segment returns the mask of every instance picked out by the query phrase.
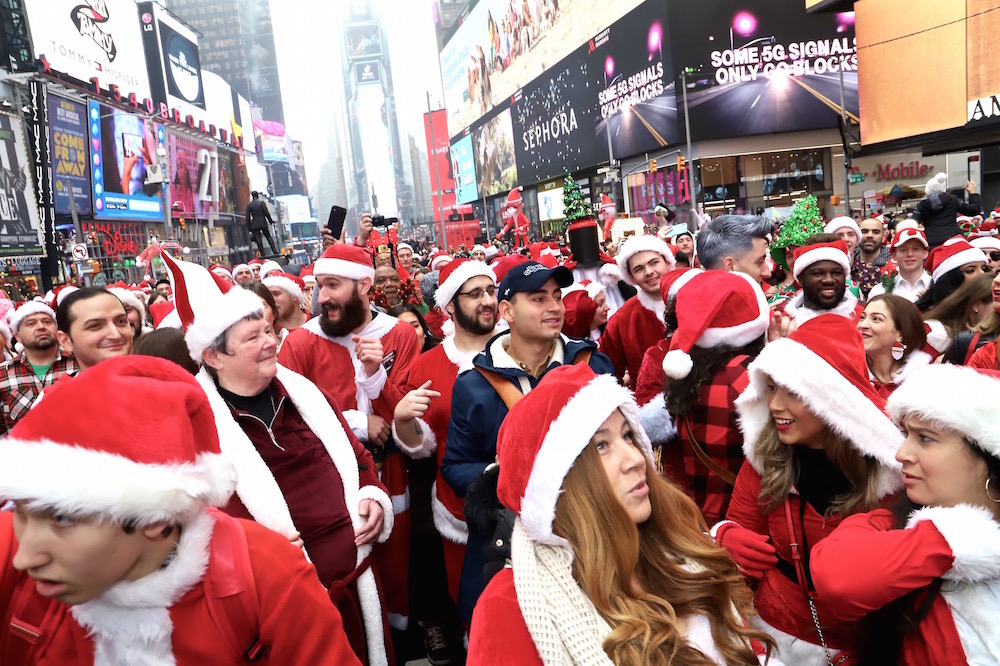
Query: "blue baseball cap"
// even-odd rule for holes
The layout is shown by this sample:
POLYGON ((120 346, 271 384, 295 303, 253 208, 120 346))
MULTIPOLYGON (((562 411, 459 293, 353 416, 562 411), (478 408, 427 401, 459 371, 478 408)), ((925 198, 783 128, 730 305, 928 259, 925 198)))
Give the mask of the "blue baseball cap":
POLYGON ((574 282, 574 276, 568 268, 561 266, 550 268, 538 262, 529 261, 513 266, 499 286, 498 300, 509 300, 518 293, 532 292, 538 290, 550 279, 555 279, 560 288, 570 287, 574 282))

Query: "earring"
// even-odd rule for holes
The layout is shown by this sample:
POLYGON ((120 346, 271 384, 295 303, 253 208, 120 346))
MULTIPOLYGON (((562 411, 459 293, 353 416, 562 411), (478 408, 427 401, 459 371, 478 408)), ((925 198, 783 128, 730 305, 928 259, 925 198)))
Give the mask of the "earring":
POLYGON ((992 479, 988 477, 985 484, 985 488, 987 497, 994 503, 1000 503, 1000 499, 993 498, 990 492, 990 483, 992 479))
POLYGON ((900 342, 896 342, 891 349, 891 355, 893 359, 897 361, 901 360, 907 348, 906 345, 900 342))

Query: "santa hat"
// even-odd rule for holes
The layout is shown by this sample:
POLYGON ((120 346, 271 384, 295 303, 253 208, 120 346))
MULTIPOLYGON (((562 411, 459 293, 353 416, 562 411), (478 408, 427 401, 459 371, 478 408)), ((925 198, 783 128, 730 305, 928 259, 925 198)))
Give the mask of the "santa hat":
POLYGON ((57 310, 64 300, 72 293, 79 289, 77 286, 69 284, 64 284, 56 287, 51 291, 51 297, 45 299, 53 311, 57 310))
POLYGON ((998 230, 996 222, 992 218, 984 220, 980 225, 979 230, 980 236, 998 236, 998 230))
POLYGON ((662 276, 660 284, 661 295, 664 303, 668 303, 670 299, 675 297, 680 289, 691 281, 695 277, 704 270, 690 267, 684 267, 672 270, 662 276))
POLYGON ((726 345, 737 348, 750 344, 766 333, 771 318, 766 299, 759 285, 749 276, 741 272, 707 271, 695 275, 682 290, 678 291, 675 298, 675 309, 678 325, 671 337, 670 349, 665 356, 662 365, 666 375, 676 379, 687 377, 693 368, 690 352, 693 347, 710 348, 726 345))
POLYGON ((898 425, 903 418, 910 415, 960 433, 986 453, 1000 459, 1000 410, 996 409, 995 398, 1000 390, 1000 376, 994 371, 981 371, 965 366, 946 364, 932 364, 915 370, 892 394, 888 400, 887 410, 898 425))
POLYGON ((254 257, 256 258, 251 259, 248 263, 249 266, 255 266, 253 265, 261 266, 263 265, 263 261, 259 258, 254 257))
POLYGON ((505 278, 512 268, 522 263, 529 261, 529 258, 523 255, 515 253, 504 257, 492 267, 498 284, 505 278))
POLYGON ((488 261, 495 257, 499 256, 499 250, 495 246, 491 244, 486 246, 484 251, 486 256, 487 260, 488 261))
POLYGON ((794 266, 793 275, 797 282, 800 275, 806 268, 820 261, 832 261, 840 265, 844 270, 846 275, 850 275, 851 269, 847 246, 844 240, 838 240, 833 242, 812 244, 796 249, 794 253, 794 266))
POLYGON ((665 242, 653 235, 636 235, 628 238, 621 246, 615 258, 621 278, 629 284, 634 286, 638 286, 629 272, 628 261, 639 252, 648 251, 656 252, 662 255, 670 270, 675 266, 674 256, 669 247, 665 242))
POLYGON ((185 339, 191 359, 202 364, 202 353, 233 325, 249 316, 263 313, 263 301, 252 291, 231 285, 201 266, 190 262, 179 262, 173 259, 165 250, 161 256, 167 268, 174 294, 174 302, 181 326, 186 331, 185 339))
POLYGON ((271 260, 266 260, 261 266, 259 278, 261 281, 269 274, 276 271, 280 272, 282 269, 281 265, 275 261, 271 260))
POLYGON ((335 244, 326 250, 322 256, 315 262, 313 272, 316 277, 327 275, 358 281, 367 278, 374 283, 375 271, 371 256, 367 250, 358 246, 343 244, 335 244))
POLYGON ((396 248, 397 252, 402 249, 409 249, 412 253, 413 251, 413 247, 409 244, 405 242, 401 242, 397 244, 396 248))
POLYGON ((858 452, 874 459, 881 465, 878 474, 879 495, 883 497, 900 489, 902 485, 900 466, 894 459, 903 437, 884 411, 885 400, 872 388, 862 339, 852 320, 835 314, 822 314, 803 323, 791 335, 768 344, 748 368, 749 384, 736 401, 747 461, 761 474, 769 463, 758 455, 757 441, 761 432, 772 420, 769 410, 769 383, 779 385, 792 393, 831 430, 844 439, 858 452))
POLYGON ((431 270, 438 270, 446 263, 453 261, 453 257, 445 252, 441 251, 433 255, 430 264, 431 270))
POLYGON ((546 374, 545 380, 513 406, 500 427, 497 445, 499 468, 497 496, 503 505, 517 513, 528 536, 537 543, 568 547, 568 542, 551 532, 555 509, 565 477, 594 434, 616 409, 620 410, 629 424, 648 465, 653 465, 652 449, 648 437, 639 422, 638 408, 631 394, 610 375, 597 375, 585 364, 572 364, 555 368, 546 374))
POLYGON ((487 277, 496 285, 496 277, 492 269, 484 262, 472 259, 458 259, 445 264, 439 271, 439 284, 435 293, 434 300, 438 307, 443 310, 465 283, 472 278, 480 276, 487 277))
POLYGON ((601 194, 601 202, 600 209, 603 213, 608 210, 616 210, 616 206, 613 200, 606 194, 601 194))
POLYGON ((981 236, 981 237, 970 240, 971 245, 986 252, 1000 250, 1000 238, 989 236, 981 236))
POLYGON ((896 230, 899 231, 906 229, 920 229, 920 224, 913 217, 908 217, 897 223, 896 230))
POLYGON ((474 254, 478 251, 483 253, 484 255, 486 252, 486 247, 480 244, 477 244, 472 247, 470 254, 474 254))
POLYGON ((947 190, 947 174, 943 172, 939 172, 928 181, 925 186, 925 192, 927 196, 943 193, 947 190))
POLYGON ((300 277, 279 270, 270 272, 266 277, 262 279, 262 284, 267 287, 272 287, 280 289, 286 292, 296 299, 300 305, 304 305, 305 298, 304 295, 304 282, 300 277))
POLYGON ((941 245, 931 251, 927 259, 927 263, 934 282, 938 281, 947 273, 969 263, 988 263, 988 258, 982 250, 972 245, 962 237, 954 237, 946 241, 941 245))
POLYGON ((890 244, 890 249, 893 250, 898 248, 908 241, 912 240, 916 240, 922 244, 925 248, 930 248, 924 232, 915 227, 898 230, 894 236, 890 244))
POLYGON ((232 275, 234 279, 236 274, 245 269, 252 272, 250 267, 247 263, 242 263, 234 266, 232 270, 232 275))
POLYGON ((506 207, 512 208, 522 204, 523 202, 520 192, 520 188, 513 188, 508 194, 506 201, 506 207))
POLYGON ((177 313, 174 302, 170 301, 159 301, 149 306, 149 313, 152 320, 154 329, 167 328, 174 328, 181 329, 183 326, 177 313))
POLYGON ((308 286, 316 284, 316 279, 313 273, 313 267, 310 263, 310 265, 305 266, 300 269, 299 276, 303 280, 304 285, 308 286))
POLYGON ((46 389, 45 397, 21 418, 0 446, 0 498, 22 502, 26 508, 74 517, 108 519, 118 524, 136 520, 140 526, 160 522, 185 523, 209 506, 224 506, 235 488, 236 472, 221 453, 213 414, 205 393, 190 374, 175 363, 155 357, 132 355, 106 360, 70 382, 62 382, 46 389), (143 396, 139 404, 122 396, 143 396), (154 437, 136 437, 136 432, 155 433, 154 437))
POLYGON ((56 321, 56 313, 49 305, 43 302, 31 300, 26 302, 10 312, 8 316, 10 328, 13 333, 17 335, 20 324, 28 317, 37 314, 43 314, 47 315, 56 321))
POLYGON ((597 311, 597 304, 588 292, 587 288, 579 283, 562 290, 562 301, 565 307, 565 315, 562 330, 563 334, 571 338, 589 338, 591 324, 597 311))
POLYGON ((224 277, 233 278, 233 273, 226 267, 220 264, 215 263, 211 265, 209 269, 212 272, 220 276, 224 277))
POLYGON ((144 325, 146 321, 146 309, 145 305, 137 295, 129 289, 112 286, 108 291, 115 295, 122 303, 127 308, 132 308, 138 311, 140 315, 140 322, 144 325))
POLYGON ((855 233, 856 238, 860 241, 862 233, 858 224, 852 217, 844 216, 838 216, 829 221, 824 227, 823 231, 828 234, 836 234, 837 231, 844 228, 849 229, 855 233))

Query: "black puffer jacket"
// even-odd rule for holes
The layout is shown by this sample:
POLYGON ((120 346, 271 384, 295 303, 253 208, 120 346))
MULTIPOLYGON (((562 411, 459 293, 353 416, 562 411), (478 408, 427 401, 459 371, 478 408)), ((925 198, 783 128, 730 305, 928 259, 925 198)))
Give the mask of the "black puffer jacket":
POLYGON ((921 200, 915 208, 913 215, 914 219, 924 224, 924 231, 931 249, 943 244, 947 239, 962 233, 956 219, 958 214, 974 216, 982 212, 980 195, 978 193, 970 194, 968 203, 958 199, 945 192, 933 194, 921 200))

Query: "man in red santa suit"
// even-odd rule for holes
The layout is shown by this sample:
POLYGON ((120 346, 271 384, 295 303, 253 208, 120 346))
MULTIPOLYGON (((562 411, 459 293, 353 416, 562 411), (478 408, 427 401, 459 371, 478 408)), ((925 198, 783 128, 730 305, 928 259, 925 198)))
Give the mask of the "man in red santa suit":
POLYGON ((505 236, 513 228, 515 247, 522 248, 527 246, 530 220, 524 213, 523 199, 520 194, 520 188, 515 188, 510 191, 507 197, 506 203, 501 216, 507 221, 499 236, 505 236))
POLYGON ((617 212, 615 204, 613 200, 605 194, 602 198, 600 210, 600 215, 603 222, 603 240, 606 242, 612 238, 612 232, 616 217, 617 212))
POLYGON ((627 376, 629 389, 634 390, 645 351, 664 338, 665 326, 663 319, 665 307, 660 288, 661 277, 674 267, 674 257, 667 244, 655 236, 643 235, 630 237, 622 245, 615 257, 623 280, 638 288, 638 296, 629 300, 611 316, 600 341, 600 350, 611 359, 619 380, 627 376))
POLYGON ((373 312, 370 305, 375 272, 369 251, 356 246, 337 244, 327 249, 314 265, 316 300, 321 313, 285 338, 278 359, 286 367, 303 375, 334 396, 353 432, 373 455, 382 481, 391 494, 396 526, 386 546, 377 552, 375 565, 385 588, 390 622, 394 628, 403 631, 407 628, 408 586, 407 566, 410 536, 408 479, 405 460, 391 437, 390 426, 395 408, 405 393, 405 384, 409 369, 419 353, 416 336, 412 327, 386 314, 373 312))
POLYGON ((236 467, 238 481, 235 494, 224 510, 232 515, 257 521, 305 549, 322 584, 330 589, 356 656, 368 665, 394 663, 386 616, 373 569, 373 543, 385 543, 393 529, 393 503, 376 474, 374 460, 350 430, 334 397, 307 379, 277 363, 277 343, 264 316, 264 302, 251 291, 222 284, 200 265, 176 261, 164 253, 189 354, 203 366, 196 379, 203 389, 213 413, 223 456, 236 467))
POLYGON ((221 452, 213 414, 203 389, 187 371, 168 360, 144 356, 124 356, 104 361, 76 379, 50 388, 48 397, 20 420, 0 447, 0 498, 11 510, 0 512, 0 659, 5 666, 61 666, 69 664, 233 664, 246 662, 256 640, 262 664, 358 664, 337 611, 300 548, 266 527, 206 508, 224 506, 236 485, 236 471, 221 452), (221 599, 220 587, 228 586, 229 598, 221 599), (155 437, 136 437, 137 432, 155 433, 155 437), (142 401, 127 400, 122 396, 144 396, 142 401))

